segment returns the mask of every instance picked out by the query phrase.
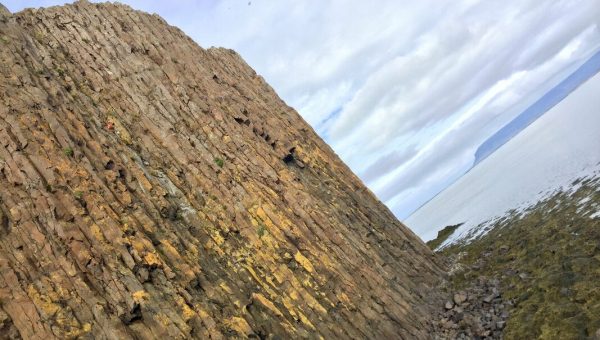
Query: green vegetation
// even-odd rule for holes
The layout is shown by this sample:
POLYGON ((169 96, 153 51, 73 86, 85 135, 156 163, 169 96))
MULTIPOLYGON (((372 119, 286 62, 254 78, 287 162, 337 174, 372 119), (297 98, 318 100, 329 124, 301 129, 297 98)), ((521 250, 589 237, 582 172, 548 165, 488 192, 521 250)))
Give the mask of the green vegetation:
POLYGON ((43 43, 44 38, 44 34, 38 31, 37 30, 34 34, 34 37, 38 42, 43 43))
POLYGON ((75 191, 74 194, 73 194, 76 199, 79 200, 83 198, 83 192, 81 191, 75 191))
POLYGON ((267 229, 265 225, 261 223, 260 222, 258 229, 257 228, 257 233, 259 237, 260 238, 261 238, 267 233, 267 229))
POLYGON ((579 189, 572 194, 561 192, 539 203, 520 215, 513 214, 497 222, 489 233, 467 244, 458 244, 443 249, 441 253, 448 256, 466 252, 460 263, 470 269, 454 276, 452 282, 454 288, 465 287, 480 276, 495 277, 501 280, 505 299, 516 299, 516 304, 510 315, 504 334, 505 339, 587 339, 593 336, 600 328, 600 217, 590 217, 600 207, 600 179, 592 180, 587 179, 579 189))
POLYGON ((71 147, 67 147, 63 149, 63 154, 68 157, 73 157, 74 153, 74 151, 71 147))
POLYGON ((425 243, 429 246, 430 249, 434 250, 438 248, 443 242, 447 240, 449 236, 453 234, 456 229, 462 225, 462 224, 463 223, 455 225, 447 226, 438 232, 438 234, 436 238, 425 243))
POLYGON ((61 68, 57 68, 59 69, 56 69, 56 71, 60 77, 64 77, 65 73, 65 70, 61 68))
POLYGON ((220 158, 217 157, 215 158, 214 159, 215 164, 221 168, 224 166, 224 160, 220 158))

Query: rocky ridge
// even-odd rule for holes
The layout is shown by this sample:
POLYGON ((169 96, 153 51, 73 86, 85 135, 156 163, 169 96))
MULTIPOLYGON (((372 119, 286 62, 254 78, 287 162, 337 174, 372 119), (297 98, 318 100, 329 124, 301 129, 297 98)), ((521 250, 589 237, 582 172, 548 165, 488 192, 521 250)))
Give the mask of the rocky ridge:
POLYGON ((169 26, 163 19, 116 4, 95 4, 79 1, 72 5, 13 13, 0 9, 0 336, 16 338, 218 338, 241 337, 268 338, 428 338, 433 325, 428 321, 438 300, 433 289, 442 276, 435 255, 376 198, 317 135, 234 51, 219 48, 203 49, 175 27, 169 26))

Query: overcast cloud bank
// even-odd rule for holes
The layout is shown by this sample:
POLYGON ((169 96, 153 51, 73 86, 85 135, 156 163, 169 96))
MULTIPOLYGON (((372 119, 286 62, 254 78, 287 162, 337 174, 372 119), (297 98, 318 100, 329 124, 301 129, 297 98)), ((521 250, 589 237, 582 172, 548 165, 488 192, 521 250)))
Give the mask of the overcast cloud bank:
MULTIPOLYGON (((507 0, 501 1, 451 0, 377 1, 256 1, 156 1, 126 0, 132 7, 160 14, 170 23, 181 28, 202 46, 222 46, 235 49, 271 84, 287 103, 296 108, 299 112, 369 186, 402 219, 466 171, 473 162, 475 150, 481 143, 580 65, 600 47, 600 2, 596 0, 507 0)), ((44 6, 65 1, 12 1, 4 2, 13 11, 29 6, 44 6)))

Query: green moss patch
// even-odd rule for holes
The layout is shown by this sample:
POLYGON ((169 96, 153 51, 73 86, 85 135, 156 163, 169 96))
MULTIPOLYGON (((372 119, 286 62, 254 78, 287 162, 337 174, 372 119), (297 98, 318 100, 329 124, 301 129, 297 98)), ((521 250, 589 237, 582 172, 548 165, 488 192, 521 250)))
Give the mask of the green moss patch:
POLYGON ((516 302, 504 331, 504 337, 508 339, 589 339, 600 329, 600 217, 590 217, 600 209, 600 179, 588 180, 581 181, 582 186, 573 193, 560 192, 530 208, 522 214, 514 214, 497 222, 487 234, 467 244, 454 244, 439 252, 450 257, 463 252, 460 263, 469 269, 451 278, 451 284, 456 288, 467 286, 479 276, 496 277, 502 282, 504 298, 512 299, 516 302))

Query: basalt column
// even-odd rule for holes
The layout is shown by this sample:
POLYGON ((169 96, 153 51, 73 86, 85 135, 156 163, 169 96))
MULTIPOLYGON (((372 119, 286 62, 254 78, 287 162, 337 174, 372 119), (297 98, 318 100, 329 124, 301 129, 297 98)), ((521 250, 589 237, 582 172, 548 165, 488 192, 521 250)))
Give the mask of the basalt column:
POLYGON ((77 2, 72 5, 14 13, 0 11, 0 336, 43 339, 58 338, 227 338, 231 337, 286 338, 428 338, 432 288, 441 277, 437 262, 425 245, 390 213, 292 108, 286 105, 266 82, 233 51, 219 48, 204 49, 159 17, 136 11, 124 5, 77 2))

